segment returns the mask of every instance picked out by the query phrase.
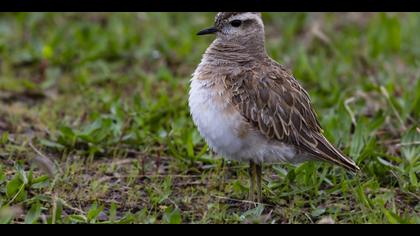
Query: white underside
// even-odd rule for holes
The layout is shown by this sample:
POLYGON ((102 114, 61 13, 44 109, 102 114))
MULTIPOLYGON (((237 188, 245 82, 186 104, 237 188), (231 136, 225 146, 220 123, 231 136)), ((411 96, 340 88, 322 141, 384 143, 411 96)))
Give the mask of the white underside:
POLYGON ((240 161, 247 161, 252 160, 259 163, 264 162, 283 162, 298 163, 307 159, 303 157, 297 156, 295 149, 291 146, 278 142, 268 140, 256 131, 249 132, 245 137, 241 138, 237 134, 239 125, 243 122, 243 118, 239 112, 225 112, 228 105, 228 100, 223 103, 214 101, 223 101, 220 97, 221 95, 209 86, 209 80, 199 80, 194 77, 191 81, 191 86, 189 100, 190 111, 194 122, 200 133, 205 139, 210 147, 217 153, 228 159, 240 161))

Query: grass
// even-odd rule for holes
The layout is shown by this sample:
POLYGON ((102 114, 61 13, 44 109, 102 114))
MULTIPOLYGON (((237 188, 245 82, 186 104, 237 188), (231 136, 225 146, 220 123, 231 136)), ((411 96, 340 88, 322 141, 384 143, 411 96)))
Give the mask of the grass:
POLYGON ((212 24, 214 13, 1 13, 0 18, 0 223, 316 223, 320 222, 353 223, 420 223, 420 124, 420 51, 419 43, 420 13, 264 13, 268 52, 275 59, 291 68, 295 76, 309 92, 327 137, 355 160, 363 171, 355 177, 330 164, 309 162, 297 166, 277 164, 264 166, 263 192, 266 204, 250 207, 245 201, 248 188, 247 163, 228 162, 222 169, 222 159, 210 151, 192 123, 187 104, 189 78, 212 37, 195 37, 197 31, 212 24))

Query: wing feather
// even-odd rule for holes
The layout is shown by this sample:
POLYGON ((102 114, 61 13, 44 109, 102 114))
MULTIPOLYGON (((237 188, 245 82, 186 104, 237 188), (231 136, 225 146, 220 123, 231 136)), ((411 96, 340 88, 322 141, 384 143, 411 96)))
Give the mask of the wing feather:
POLYGON ((274 138, 282 142, 294 145, 318 159, 331 162, 352 171, 356 172, 359 168, 351 159, 347 157, 338 150, 323 136, 323 132, 311 103, 308 93, 301 87, 297 80, 283 68, 277 64, 271 64, 270 68, 275 68, 265 74, 255 73, 255 70, 250 70, 234 76, 227 76, 225 83, 228 91, 232 91, 231 98, 231 102, 248 121, 265 136, 270 139, 274 138))

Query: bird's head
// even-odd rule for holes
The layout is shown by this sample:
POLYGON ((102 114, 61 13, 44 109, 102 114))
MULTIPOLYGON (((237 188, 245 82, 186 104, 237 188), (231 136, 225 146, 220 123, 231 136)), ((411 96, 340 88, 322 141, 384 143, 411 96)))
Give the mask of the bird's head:
POLYGON ((256 12, 219 12, 216 16, 214 26, 203 30, 197 33, 197 35, 216 34, 218 38, 224 41, 231 42, 235 42, 243 44, 247 44, 253 42, 264 41, 264 25, 260 13, 256 12))

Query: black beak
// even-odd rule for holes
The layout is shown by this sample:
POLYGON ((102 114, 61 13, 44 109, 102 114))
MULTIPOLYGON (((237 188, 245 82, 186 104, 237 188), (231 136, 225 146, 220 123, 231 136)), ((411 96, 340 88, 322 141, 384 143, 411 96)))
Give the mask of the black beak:
POLYGON ((209 28, 202 30, 196 34, 199 35, 213 34, 219 31, 214 27, 210 27, 212 28, 209 28))

